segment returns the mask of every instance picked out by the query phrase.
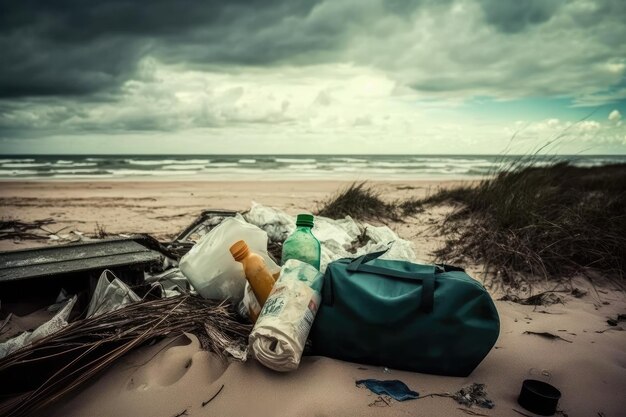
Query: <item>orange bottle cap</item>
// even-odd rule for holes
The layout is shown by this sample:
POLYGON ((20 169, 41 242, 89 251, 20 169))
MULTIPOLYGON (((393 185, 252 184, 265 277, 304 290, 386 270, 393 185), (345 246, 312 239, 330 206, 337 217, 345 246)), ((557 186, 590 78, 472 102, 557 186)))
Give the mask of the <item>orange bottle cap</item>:
POLYGON ((247 256, 249 252, 249 250, 248 246, 245 241, 241 240, 239 240, 230 247, 230 251, 233 257, 236 261, 239 261, 247 256))

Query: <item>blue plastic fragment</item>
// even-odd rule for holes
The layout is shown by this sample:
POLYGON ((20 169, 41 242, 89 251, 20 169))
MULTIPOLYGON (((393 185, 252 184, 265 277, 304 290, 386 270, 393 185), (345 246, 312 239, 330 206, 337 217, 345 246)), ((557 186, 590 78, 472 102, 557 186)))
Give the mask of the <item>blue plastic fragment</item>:
POLYGON ((411 399, 415 399, 419 397, 419 393, 409 389, 407 385, 401 381, 397 380, 384 380, 384 381, 372 379, 367 379, 363 380, 356 380, 356 386, 364 385, 371 391, 378 395, 385 394, 390 396, 398 401, 403 401, 411 399))

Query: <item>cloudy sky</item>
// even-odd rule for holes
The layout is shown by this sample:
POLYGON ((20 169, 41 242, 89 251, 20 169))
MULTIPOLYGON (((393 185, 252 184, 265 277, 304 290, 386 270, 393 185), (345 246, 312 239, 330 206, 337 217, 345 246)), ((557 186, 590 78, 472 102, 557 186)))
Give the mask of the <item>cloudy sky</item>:
POLYGON ((499 153, 509 145, 513 152, 526 152, 556 137, 555 153, 626 153, 626 0, 296 0, 150 1, 23 0, 0 2, 0 153, 414 153, 499 153))

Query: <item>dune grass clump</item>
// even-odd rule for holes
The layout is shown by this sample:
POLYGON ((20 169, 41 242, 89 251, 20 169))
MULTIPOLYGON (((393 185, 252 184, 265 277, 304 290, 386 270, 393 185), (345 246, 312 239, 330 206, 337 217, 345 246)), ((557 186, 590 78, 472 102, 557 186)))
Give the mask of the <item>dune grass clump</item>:
POLYGON ((436 254, 441 259, 457 261, 466 258, 482 263, 496 270, 505 281, 513 282, 515 273, 529 274, 533 277, 556 278, 578 273, 586 274, 592 270, 623 278, 626 265, 626 163, 594 167, 577 167, 564 163, 555 163, 549 166, 538 167, 527 164, 514 165, 475 185, 440 191, 424 200, 423 204, 436 204, 444 202, 459 203, 460 207, 445 220, 442 230, 451 236, 436 254))
POLYGON ((396 205, 383 201, 380 197, 380 193, 363 181, 362 183, 353 183, 346 188, 340 191, 322 204, 317 213, 318 215, 336 219, 343 218, 348 215, 356 219, 363 220, 381 220, 385 219, 398 220, 397 209, 396 205))

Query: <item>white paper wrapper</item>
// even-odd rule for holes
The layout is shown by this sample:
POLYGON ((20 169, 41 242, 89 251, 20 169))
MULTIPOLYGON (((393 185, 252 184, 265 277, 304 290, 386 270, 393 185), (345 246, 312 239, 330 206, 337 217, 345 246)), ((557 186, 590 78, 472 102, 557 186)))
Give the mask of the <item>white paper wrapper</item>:
POLYGON ((298 368, 307 338, 317 312, 321 298, 320 293, 310 287, 324 277, 312 266, 297 260, 289 260, 283 267, 280 277, 274 286, 249 337, 249 346, 253 356, 262 364, 274 370, 284 372, 294 370, 298 368))

